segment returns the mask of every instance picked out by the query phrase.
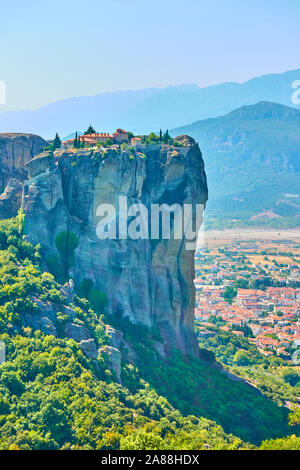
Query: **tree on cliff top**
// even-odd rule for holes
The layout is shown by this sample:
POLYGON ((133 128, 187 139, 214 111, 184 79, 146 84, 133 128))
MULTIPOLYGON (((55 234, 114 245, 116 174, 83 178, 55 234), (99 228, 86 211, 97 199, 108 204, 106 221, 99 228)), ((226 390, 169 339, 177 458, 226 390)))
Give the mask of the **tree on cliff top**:
POLYGON ((61 147, 61 140, 57 132, 56 134, 52 144, 53 148, 53 150, 54 150, 61 147))
POLYGON ((162 141, 165 143, 169 143, 167 142, 172 141, 172 139, 170 135, 169 134, 168 128, 165 133, 164 133, 162 137, 162 141))
POLYGON ((85 131, 84 135, 92 134, 96 133, 96 131, 93 127, 92 125, 89 125, 88 129, 85 131))

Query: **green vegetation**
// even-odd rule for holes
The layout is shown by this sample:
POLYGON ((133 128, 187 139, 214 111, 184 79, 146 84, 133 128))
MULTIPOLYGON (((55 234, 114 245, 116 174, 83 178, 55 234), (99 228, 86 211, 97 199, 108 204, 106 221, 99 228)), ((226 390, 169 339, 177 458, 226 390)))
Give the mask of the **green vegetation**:
POLYGON ((89 126, 85 132, 84 131, 84 135, 93 134, 97 133, 96 132, 96 131, 92 125, 89 125, 89 126))
MULTIPOLYGON (((112 373, 108 369, 101 355, 96 362, 87 359, 76 342, 63 336, 63 326, 69 319, 68 314, 57 312, 58 337, 47 335, 26 325, 24 314, 37 315, 39 308, 34 300, 38 297, 42 302, 49 302, 58 309, 63 309, 64 298, 60 291, 60 287, 49 273, 41 273, 39 266, 40 259, 39 247, 34 247, 23 239, 20 230, 18 219, 0 223, 0 270, 1 278, 0 301, 0 339, 6 344, 7 362, 0 365, 0 449, 45 449, 72 448, 93 449, 162 448, 166 449, 181 448, 202 449, 207 443, 214 448, 233 449, 245 447, 241 439, 225 434, 221 427, 206 419, 183 415, 163 397, 158 395, 154 388, 137 375, 136 367, 124 362, 122 375, 126 383, 134 375, 132 390, 114 382, 112 373)), ((109 344, 102 316, 90 309, 87 301, 78 299, 73 309, 76 314, 76 324, 85 324, 98 345, 109 344)), ((91 297, 92 283, 86 279, 80 287, 91 297)), ((144 351, 140 336, 136 335, 135 340, 144 351)), ((64 237, 60 236, 58 247, 64 247, 64 237)), ((128 324, 126 329, 132 332, 135 328, 128 324)))
POLYGON ((264 450, 300 450, 300 437, 298 437, 294 435, 291 436, 286 438, 285 438, 274 440, 264 441, 259 449, 264 450))
POLYGON ((67 278, 69 268, 73 265, 74 257, 74 252, 78 245, 79 241, 77 237, 74 233, 67 231, 63 231, 58 234, 55 239, 55 244, 58 251, 60 255, 61 263, 66 276, 67 278))
POLYGON ((141 382, 139 390, 135 393, 112 381, 111 374, 103 369, 103 361, 100 360, 97 367, 90 364, 74 341, 57 339, 49 336, 44 337, 37 332, 34 337, 27 338, 20 336, 13 337, 0 336, 6 343, 10 360, 5 364, 0 366, 0 388, 1 392, 0 411, 0 448, 5 449, 173 449, 201 449, 206 444, 218 449, 237 449, 245 446, 240 439, 225 434, 221 427, 206 419, 189 416, 184 418, 165 398, 158 395, 149 385, 141 382))
POLYGON ((295 387, 300 381, 300 376, 297 372, 290 369, 288 369, 284 371, 282 375, 285 382, 286 382, 292 386, 293 387, 295 387))
POLYGON ((55 137, 52 143, 53 150, 55 150, 61 147, 61 140, 57 132, 55 136, 55 137))
MULTIPOLYGON (((214 355, 205 348, 201 351, 201 360, 184 356, 176 350, 164 360, 156 352, 155 343, 161 340, 159 331, 133 324, 116 313, 112 318, 104 314, 106 295, 95 290, 90 279, 81 282, 77 296, 65 307, 67 301, 64 292, 51 274, 41 272, 39 246, 34 247, 23 238, 24 215, 20 213, 17 219, 0 222, 0 340, 5 342, 7 362, 0 364, 0 449, 9 449, 229 449, 252 448, 263 440, 273 437, 275 447, 281 437, 296 432, 294 427, 289 430, 287 423, 288 412, 243 383, 233 381, 214 364, 214 355), (87 329, 97 348, 110 345, 111 340, 106 331, 107 323, 122 331, 124 341, 121 350, 121 384, 117 383, 104 355, 100 354, 96 360, 89 359, 80 348, 79 343, 66 336, 65 325, 70 321, 87 329), (33 326, 43 313, 41 303, 54 311, 57 337, 33 326)), ((56 245, 62 261, 68 266, 78 242, 75 236, 63 232, 58 236, 56 245)), ((293 437, 288 437, 282 445, 289 446, 293 437)), ((282 380, 284 387, 294 389, 282 380)))
POLYGON ((237 295, 237 290, 235 289, 231 286, 227 286, 223 294, 224 299, 230 304, 232 304, 234 299, 237 295))
MULTIPOLYGON (((272 433, 285 435, 289 433, 289 429, 284 423, 287 418, 287 410, 276 406, 273 402, 267 400, 261 395, 243 383, 233 381, 212 365, 211 360, 186 359, 181 354, 174 352, 170 358, 163 362, 156 362, 150 359, 144 359, 145 363, 138 363, 138 372, 157 390, 159 394, 167 398, 170 403, 184 415, 192 414, 198 417, 202 416, 216 421, 224 427, 225 432, 230 432, 238 436, 245 441, 249 441, 258 445, 267 433, 269 437, 272 433)), ((148 355, 144 353, 144 358, 150 357, 148 355)))
POLYGON ((166 131, 163 135, 162 130, 160 130, 160 134, 158 135, 153 132, 152 132, 147 136, 143 138, 143 143, 144 143, 148 145, 152 145, 158 143, 168 143, 172 144, 173 142, 173 138, 169 135, 169 131, 167 129, 166 131))
POLYGON ((84 279, 80 284, 78 291, 78 295, 82 298, 84 298, 88 299, 91 303, 95 311, 99 313, 104 312, 106 304, 107 304, 107 295, 103 292, 97 290, 93 288, 93 281, 90 279, 84 279))
MULTIPOLYGON (((279 357, 269 356, 265 356, 259 352, 256 346, 250 343, 248 339, 236 335, 230 332, 223 331, 217 327, 208 327, 207 325, 206 329, 213 331, 217 334, 208 338, 198 335, 200 346, 214 352, 217 360, 226 368, 231 372, 255 385, 264 395, 283 406, 287 401, 292 402, 297 402, 297 398, 300 394, 299 379, 299 374, 294 370, 291 371, 288 363, 279 357)), ((198 329, 201 324, 197 323, 196 331, 200 331, 198 329)))
POLYGON ((80 135, 79 137, 77 132, 76 131, 75 136, 73 144, 74 149, 80 149, 85 148, 85 144, 84 140, 80 138, 80 135))
POLYGON ((146 141, 145 143, 149 145, 154 144, 159 142, 160 140, 159 136, 153 132, 151 133, 147 136, 146 141))

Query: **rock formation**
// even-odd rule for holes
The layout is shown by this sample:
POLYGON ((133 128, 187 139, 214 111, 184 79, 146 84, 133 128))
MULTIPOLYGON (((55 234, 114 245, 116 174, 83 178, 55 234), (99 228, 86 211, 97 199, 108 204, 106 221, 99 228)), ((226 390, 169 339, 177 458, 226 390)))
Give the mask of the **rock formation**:
POLYGON ((0 196, 0 218, 4 219, 8 219, 15 216, 21 206, 22 200, 22 195, 23 187, 22 183, 17 180, 13 178, 9 180, 4 192, 0 196))
POLYGON ((3 134, 0 134, 0 191, 3 192, 10 178, 15 178, 22 182, 27 178, 27 172, 25 164, 37 155, 48 145, 46 141, 37 135, 27 134, 20 134, 7 133, 3 134))
POLYGON ((21 204, 21 184, 28 176, 27 169, 25 164, 42 151, 43 148, 48 145, 46 141, 39 136, 28 134, 18 134, 6 133, 0 135, 0 218, 2 219, 11 217, 15 215, 21 204))
POLYGON ((185 239, 99 239, 95 230, 100 219, 96 210, 100 204, 111 204, 119 210, 119 196, 127 196, 128 206, 142 202, 150 213, 152 204, 205 204, 207 200, 207 184, 201 152, 194 140, 187 136, 181 136, 174 140, 174 145, 141 145, 134 150, 103 149, 60 150, 53 153, 45 152, 28 162, 29 180, 25 182, 23 194, 23 206, 26 216, 26 233, 30 242, 42 244, 42 252, 47 263, 46 269, 55 271, 57 276, 73 279, 77 290, 100 305, 107 300, 105 308, 107 313, 121 318, 127 317, 134 323, 140 323, 160 331, 164 344, 165 352, 174 347, 187 354, 198 355, 198 347, 193 328, 195 295, 194 288, 194 251, 185 249, 185 239))

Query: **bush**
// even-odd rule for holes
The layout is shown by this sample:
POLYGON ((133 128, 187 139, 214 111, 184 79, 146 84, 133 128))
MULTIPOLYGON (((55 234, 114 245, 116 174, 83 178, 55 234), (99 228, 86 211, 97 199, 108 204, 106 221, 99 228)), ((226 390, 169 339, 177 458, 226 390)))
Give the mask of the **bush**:
POLYGON ((104 310, 107 303, 107 297, 105 293, 98 291, 94 289, 91 289, 88 298, 90 301, 93 307, 97 313, 103 313, 104 310))
POLYGON ((295 371, 295 373, 293 370, 289 369, 289 370, 284 371, 282 375, 283 379, 292 386, 296 386, 299 381, 300 383, 300 378, 299 374, 295 371))
POLYGON ((25 386, 21 379, 20 378, 17 372, 13 371, 4 371, 1 376, 0 382, 8 389, 10 393, 18 396, 24 393, 25 391, 25 386))
POLYGON ((72 232, 67 231, 63 231, 58 234, 55 239, 55 244, 58 251, 60 255, 61 260, 65 273, 67 273, 69 268, 73 265, 74 256, 74 252, 78 245, 79 241, 76 235, 72 232))

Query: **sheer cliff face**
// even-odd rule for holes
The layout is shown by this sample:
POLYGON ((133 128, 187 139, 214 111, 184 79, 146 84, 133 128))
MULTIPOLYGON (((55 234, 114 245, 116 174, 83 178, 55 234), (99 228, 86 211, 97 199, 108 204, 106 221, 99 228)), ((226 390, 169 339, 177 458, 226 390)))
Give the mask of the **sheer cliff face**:
POLYGON ((127 196, 128 206, 141 202, 150 210, 151 204, 205 204, 207 199, 207 186, 202 157, 198 146, 191 138, 180 136, 181 146, 155 145, 141 147, 135 157, 126 151, 119 153, 111 149, 104 153, 100 150, 58 151, 54 155, 42 154, 29 162, 28 167, 31 179, 24 186, 23 205, 26 216, 26 232, 30 241, 34 243, 41 243, 45 259, 60 262, 60 256, 57 249, 57 236, 62 233, 76 235, 76 249, 70 254, 69 275, 79 287, 83 280, 89 280, 89 284, 93 283, 93 289, 107 295, 107 313, 130 318, 132 322, 144 324, 151 328, 158 327, 164 340, 166 353, 170 347, 180 348, 184 353, 196 355, 198 349, 193 330, 194 310, 194 252, 185 249, 184 240, 118 239, 99 240, 95 229, 98 222, 97 209, 101 203, 113 204, 118 214, 119 196, 127 196))
POLYGON ((10 178, 14 178, 22 182, 27 178, 27 171, 25 165, 29 161, 36 155, 40 153, 44 147, 48 145, 46 141, 39 136, 28 134, 15 134, 7 133, 5 134, 0 134, 0 193, 3 192, 10 178))

